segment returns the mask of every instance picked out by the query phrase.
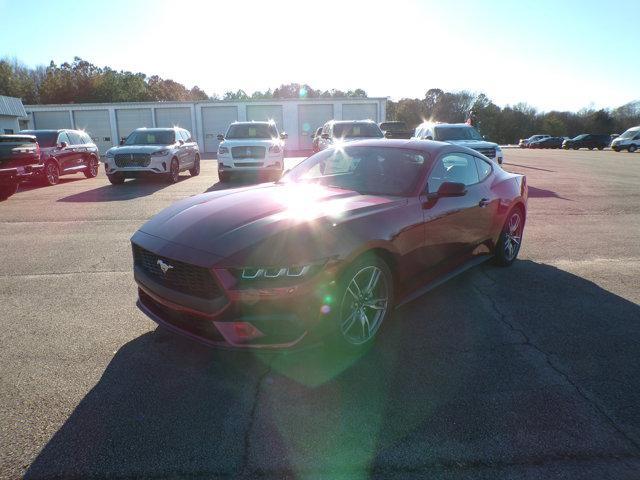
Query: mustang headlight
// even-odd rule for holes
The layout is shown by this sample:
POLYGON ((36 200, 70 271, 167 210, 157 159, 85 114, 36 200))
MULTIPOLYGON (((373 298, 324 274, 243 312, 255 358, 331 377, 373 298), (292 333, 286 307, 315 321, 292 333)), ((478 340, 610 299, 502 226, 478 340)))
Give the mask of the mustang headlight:
POLYGON ((243 268, 242 271, 241 278, 244 280, 271 279, 284 278, 301 278, 308 274, 312 269, 312 265, 302 265, 300 266, 278 267, 257 267, 259 268, 251 267, 243 268))

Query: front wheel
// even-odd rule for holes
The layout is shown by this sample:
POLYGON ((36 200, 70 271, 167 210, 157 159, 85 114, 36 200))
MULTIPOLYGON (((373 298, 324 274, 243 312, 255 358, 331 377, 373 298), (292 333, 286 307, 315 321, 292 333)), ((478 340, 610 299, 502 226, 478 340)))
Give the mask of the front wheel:
POLYGON ((121 173, 116 173, 112 174, 107 174, 107 177, 109 181, 112 185, 119 185, 124 183, 125 179, 124 175, 121 173))
POLYGON ((13 184, 5 185, 0 186, 0 201, 4 201, 17 192, 18 188, 18 183, 13 184))
POLYGON ((394 302, 393 281, 392 274, 387 264, 379 258, 373 255, 365 255, 348 267, 341 276, 336 293, 335 314, 335 340, 338 345, 353 350, 361 348, 372 343, 374 338, 385 320, 389 317, 394 302))
POLYGON ((84 169, 84 174, 86 178, 95 178, 98 174, 99 164, 98 159, 94 157, 90 157, 88 164, 85 170, 84 169))
POLYGON ((200 157, 197 155, 194 161, 194 165, 193 166, 189 171, 191 176, 198 176, 200 173, 200 157))
POLYGON ((524 216, 521 208, 516 208, 509 213, 501 234, 495 248, 495 263, 500 266, 510 266, 515 260, 519 252, 521 244, 524 225, 524 216))
POLYGON ((630 145, 628 148, 628 152, 630 153, 634 153, 637 149, 637 146, 635 145, 630 145))
POLYGON ((44 170, 43 181, 44 185, 51 186, 56 185, 59 181, 60 172, 57 163, 54 161, 50 161, 45 164, 44 170))
POLYGON ((179 166, 178 161, 175 157, 171 162, 170 167, 170 171, 167 175, 167 179, 168 183, 174 184, 178 182, 179 180, 179 166))

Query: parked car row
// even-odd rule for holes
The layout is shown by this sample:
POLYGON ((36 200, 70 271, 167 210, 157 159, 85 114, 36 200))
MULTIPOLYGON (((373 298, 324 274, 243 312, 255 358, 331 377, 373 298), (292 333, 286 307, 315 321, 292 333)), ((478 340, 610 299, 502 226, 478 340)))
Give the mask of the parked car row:
POLYGON ((529 141, 526 148, 537 149, 558 149, 562 148, 564 141, 568 138, 564 137, 548 136, 543 136, 545 137, 540 139, 529 141))
POLYGON ((62 175, 82 173, 88 178, 97 177, 99 165, 99 152, 97 147, 85 132, 76 130, 64 129, 60 130, 24 130, 16 135, 0 135, 0 200, 4 200, 16 192, 20 183, 31 180, 39 181, 45 185, 54 185, 58 183, 62 175))

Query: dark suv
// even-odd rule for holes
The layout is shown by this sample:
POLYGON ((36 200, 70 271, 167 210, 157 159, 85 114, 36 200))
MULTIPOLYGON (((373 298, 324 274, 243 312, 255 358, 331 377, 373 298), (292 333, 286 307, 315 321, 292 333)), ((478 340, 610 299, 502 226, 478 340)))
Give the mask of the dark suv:
POLYGON ((401 121, 387 121, 379 124, 380 129, 382 130, 386 138, 395 139, 410 139, 413 135, 414 131, 408 128, 405 122, 401 121))
POLYGON ((66 129, 64 130, 24 130, 19 133, 35 136, 40 147, 41 160, 44 165, 43 173, 40 178, 45 185, 54 185, 58 183, 60 175, 83 173, 88 178, 97 177, 99 162, 99 150, 86 132, 66 129))
POLYGON ((611 135, 593 134, 581 134, 572 139, 563 140, 562 147, 564 149, 572 149, 577 150, 581 148, 587 148, 592 151, 595 148, 602 150, 610 145, 611 139, 611 135))
POLYGON ((16 192, 20 182, 27 180, 41 173, 43 169, 38 144, 35 137, 30 135, 0 135, 0 200, 5 200, 16 192))

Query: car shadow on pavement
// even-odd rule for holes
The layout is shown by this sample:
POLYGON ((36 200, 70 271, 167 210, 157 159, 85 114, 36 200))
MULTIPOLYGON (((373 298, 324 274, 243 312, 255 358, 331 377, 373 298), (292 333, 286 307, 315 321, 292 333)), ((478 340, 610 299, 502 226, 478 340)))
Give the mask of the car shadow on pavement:
POLYGON ((572 201, 571 199, 563 197, 559 195, 555 192, 550 190, 538 188, 530 185, 528 187, 528 194, 529 198, 557 198, 563 200, 572 201))
MULTIPOLYGON (((128 200, 151 195, 160 190, 173 185, 165 181, 153 178, 139 178, 137 179, 128 179, 123 184, 117 185, 107 185, 64 197, 56 201, 59 202, 104 202, 128 200)), ((181 176, 179 182, 190 178, 185 176, 181 176)))
POLYGON ((143 335, 120 347, 99 380, 29 467, 25 477, 186 477, 279 478, 312 475, 361 478, 411 472, 416 478, 458 471, 477 479, 478 469, 497 469, 486 478, 498 478, 499 469, 527 470, 533 479, 563 469, 562 459, 569 459, 576 478, 589 459, 611 458, 615 468, 626 469, 638 454, 625 436, 640 435, 639 375, 635 365, 640 357, 640 307, 580 277, 551 266, 520 260, 507 270, 485 266, 472 270, 395 312, 375 346, 357 356, 344 355, 324 346, 282 355, 212 350, 161 329, 143 335))
POLYGON ((29 191, 44 188, 54 188, 58 186, 71 183, 82 180, 86 180, 83 174, 70 177, 61 177, 58 184, 52 186, 36 181, 31 181, 25 182, 20 184, 19 188, 19 192, 29 191))

